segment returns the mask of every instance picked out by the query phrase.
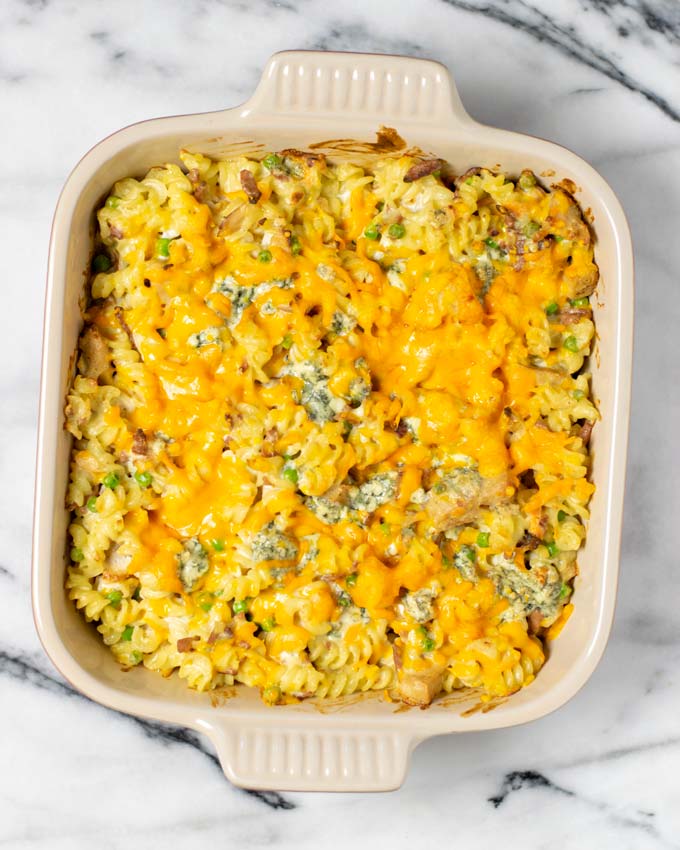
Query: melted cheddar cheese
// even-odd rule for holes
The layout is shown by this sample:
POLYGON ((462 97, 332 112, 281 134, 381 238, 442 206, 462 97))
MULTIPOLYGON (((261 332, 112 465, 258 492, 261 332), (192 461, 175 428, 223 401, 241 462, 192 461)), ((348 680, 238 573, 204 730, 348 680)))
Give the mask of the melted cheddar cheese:
POLYGON ((447 167, 404 156, 377 160, 370 169, 292 150, 258 160, 214 160, 183 152, 184 169, 170 164, 116 184, 98 214, 99 234, 78 367, 67 401, 66 425, 75 437, 68 499, 73 511, 68 591, 123 665, 179 674, 199 690, 236 682, 258 687, 269 704, 307 696, 331 696, 385 688, 409 703, 426 704, 443 689, 477 687, 487 697, 509 694, 530 682, 544 661, 543 636, 556 635, 566 620, 589 498, 587 436, 597 416, 582 367, 595 332, 588 298, 597 280, 590 234, 573 199, 558 186, 546 192, 526 170, 517 180, 476 168, 454 179, 447 167))

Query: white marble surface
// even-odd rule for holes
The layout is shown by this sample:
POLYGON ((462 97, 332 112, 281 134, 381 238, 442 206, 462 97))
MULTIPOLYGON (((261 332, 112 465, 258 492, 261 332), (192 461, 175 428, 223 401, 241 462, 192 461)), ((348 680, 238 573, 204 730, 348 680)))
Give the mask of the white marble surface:
POLYGON ((165 848, 174 841, 181 847, 339 847, 488 846, 634 850, 680 847, 680 632, 678 622, 680 372, 677 244, 680 219, 680 4, 672 0, 499 0, 492 2, 445 0, 344 0, 336 5, 317 0, 191 0, 87 2, 72 0, 4 0, 0 5, 0 223, 3 280, 0 315, 0 427, 5 439, 0 457, 2 554, 0 558, 0 848, 165 848), (214 109, 237 103, 250 93, 269 54, 292 47, 391 52, 438 58, 452 69, 469 112, 485 122, 558 140, 593 162, 623 200, 633 230, 638 272, 635 387, 619 606, 611 642, 601 665, 582 692, 562 710, 527 727, 428 741, 417 750, 404 789, 383 795, 259 795, 234 789, 224 780, 207 743, 188 733, 145 724, 97 706, 71 691, 46 660, 33 630, 29 600, 30 526, 44 274, 50 221, 61 184, 74 163, 95 141, 125 124, 151 116, 214 109))

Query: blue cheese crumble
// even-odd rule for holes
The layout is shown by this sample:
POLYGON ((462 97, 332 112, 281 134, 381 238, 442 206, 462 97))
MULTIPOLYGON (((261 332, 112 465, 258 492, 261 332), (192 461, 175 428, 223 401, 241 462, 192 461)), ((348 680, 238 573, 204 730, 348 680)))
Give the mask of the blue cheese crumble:
POLYGON ((293 560, 297 558, 298 548, 296 542, 270 524, 258 532, 253 539, 251 546, 251 553, 253 561, 260 562, 274 560, 293 560))
POLYGON ((215 326, 204 329, 189 336, 188 340, 188 344, 198 349, 208 345, 215 344, 221 346, 222 342, 221 337, 222 328, 215 326))
POLYGON ((209 561, 207 552, 197 538, 191 538, 184 543, 183 550, 177 556, 179 577, 186 591, 191 592, 199 580, 209 570, 209 561))
POLYGON ((245 311, 259 296, 276 288, 289 289, 293 286, 293 278, 277 278, 255 285, 240 285, 233 276, 228 276, 214 283, 213 290, 226 296, 232 304, 231 314, 227 320, 229 327, 233 328, 238 325, 245 311))
POLYGON ((386 472, 377 474, 359 486, 352 495, 350 501, 351 507, 361 511, 372 512, 395 497, 397 486, 398 472, 386 472))

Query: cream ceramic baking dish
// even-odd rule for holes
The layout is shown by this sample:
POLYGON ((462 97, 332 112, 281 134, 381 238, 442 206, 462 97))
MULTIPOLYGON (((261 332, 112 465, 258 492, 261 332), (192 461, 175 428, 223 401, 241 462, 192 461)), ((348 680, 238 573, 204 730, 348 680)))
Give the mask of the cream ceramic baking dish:
POLYGON ((36 624, 44 647, 58 670, 88 697, 120 711, 190 727, 210 736, 228 778, 238 785, 268 789, 347 791, 393 789, 402 783, 413 747, 431 735, 506 727, 536 719, 566 703, 588 679, 605 649, 614 611, 620 542, 631 374, 633 294, 633 264, 629 230, 620 205, 608 184, 585 162, 569 151, 546 141, 480 125, 467 115, 446 69, 435 62, 392 56, 287 51, 272 57, 254 94, 244 105, 225 111, 152 120, 128 127, 103 140, 82 159, 68 179, 58 203, 51 237, 44 331, 33 546, 33 601, 36 624), (517 173, 524 166, 553 180, 573 180, 581 206, 592 213, 601 278, 594 307, 598 338, 591 365, 594 391, 603 418, 593 433, 593 478, 597 486, 586 547, 580 554, 574 613, 535 683, 490 710, 481 710, 473 696, 447 697, 424 711, 407 711, 377 698, 267 707, 248 688, 214 706, 209 695, 192 692, 176 677, 166 680, 142 668, 123 673, 111 654, 67 599, 63 584, 68 516, 64 506, 70 444, 62 425, 64 399, 82 320, 79 307, 91 246, 94 210, 114 181, 128 175, 142 175, 153 165, 175 160, 182 146, 212 155, 246 141, 249 149, 303 148, 327 139, 372 140, 380 125, 392 126, 410 144, 448 159, 459 172, 475 164, 517 173))

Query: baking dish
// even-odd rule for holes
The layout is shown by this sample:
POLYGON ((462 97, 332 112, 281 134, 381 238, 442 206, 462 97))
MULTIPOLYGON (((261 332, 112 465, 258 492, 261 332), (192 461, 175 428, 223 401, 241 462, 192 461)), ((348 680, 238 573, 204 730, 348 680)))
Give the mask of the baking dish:
POLYGON ((33 547, 33 606, 38 631, 46 651, 59 671, 88 697, 120 711, 190 727, 210 736, 228 778, 238 785, 268 789, 347 791, 393 789, 402 783, 413 747, 428 736, 511 726, 544 716, 569 700, 588 679, 602 655, 612 622, 617 582, 631 378, 633 289, 633 264, 629 231, 620 204, 607 184, 587 163, 563 148, 542 140, 480 125, 467 115, 446 69, 435 62, 400 57, 341 53, 285 52, 272 57, 251 100, 227 111, 152 120, 128 127, 102 141, 80 161, 66 183, 57 206, 50 244, 41 385, 33 547), (448 159, 458 173, 475 164, 515 173, 526 167, 550 180, 573 181, 580 204, 592 217, 601 276, 594 309, 598 338, 591 361, 594 394, 603 417, 593 434, 593 479, 597 486, 586 545, 580 554, 574 613, 535 683, 506 700, 481 707, 473 694, 444 698, 425 711, 409 710, 374 696, 270 708, 261 703, 257 694, 243 687, 220 698, 190 691, 176 677, 166 680, 141 668, 123 673, 97 634, 78 613, 63 589, 68 514, 64 507, 70 444, 63 426, 63 402, 82 321, 79 308, 91 248, 95 208, 117 178, 143 174, 153 165, 176 160, 181 147, 213 155, 244 148, 264 151, 326 143, 330 155, 370 155, 371 146, 338 140, 371 140, 381 125, 392 127, 410 144, 448 159))

